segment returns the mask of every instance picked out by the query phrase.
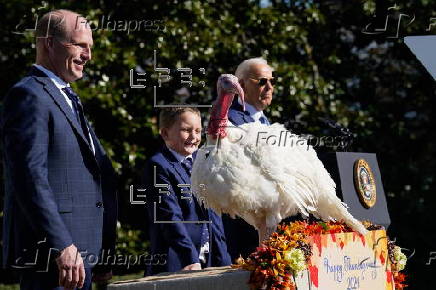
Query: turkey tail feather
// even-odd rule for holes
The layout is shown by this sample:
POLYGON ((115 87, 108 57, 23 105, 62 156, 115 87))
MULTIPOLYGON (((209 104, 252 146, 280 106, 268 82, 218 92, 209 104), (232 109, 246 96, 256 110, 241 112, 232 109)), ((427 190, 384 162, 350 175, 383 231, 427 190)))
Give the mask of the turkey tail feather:
MULTIPOLYGON (((341 201, 335 196, 333 199, 329 200, 329 205, 327 211, 324 211, 325 207, 320 207, 318 211, 321 215, 325 212, 329 212, 329 218, 332 218, 336 220, 341 220, 345 222, 349 227, 363 235, 364 235, 368 232, 364 226, 360 221, 356 219, 348 212, 346 204, 341 201)), ((327 217, 323 216, 321 217, 324 219, 327 217)))

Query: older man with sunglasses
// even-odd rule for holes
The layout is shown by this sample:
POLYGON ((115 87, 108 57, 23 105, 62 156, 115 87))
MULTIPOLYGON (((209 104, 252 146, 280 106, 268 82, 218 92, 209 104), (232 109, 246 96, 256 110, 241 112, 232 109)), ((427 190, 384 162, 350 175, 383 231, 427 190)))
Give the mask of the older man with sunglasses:
POLYGON ((236 97, 229 111, 229 120, 235 125, 239 125, 251 122, 260 122, 266 124, 270 124, 263 112, 264 109, 271 104, 275 81, 272 75, 272 69, 263 58, 252 58, 243 61, 237 68, 235 74, 238 78, 245 95, 245 112, 236 97))
MULTIPOLYGON (((245 123, 258 122, 269 125, 269 121, 262 111, 271 104, 275 81, 272 75, 272 69, 264 58, 252 58, 243 61, 237 68, 235 74, 238 78, 245 95, 245 111, 238 98, 234 98, 234 100, 229 111, 229 119, 234 125, 238 126, 245 123)), ((245 258, 257 248, 258 244, 258 235, 256 230, 242 219, 232 219, 227 215, 223 215, 223 222, 227 239, 228 246, 228 250, 233 261, 241 255, 245 258)))

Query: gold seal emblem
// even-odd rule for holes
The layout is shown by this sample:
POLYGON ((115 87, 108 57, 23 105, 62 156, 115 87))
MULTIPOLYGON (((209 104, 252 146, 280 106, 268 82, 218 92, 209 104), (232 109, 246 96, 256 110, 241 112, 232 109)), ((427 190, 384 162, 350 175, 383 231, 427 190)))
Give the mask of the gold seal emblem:
POLYGON ((376 185, 373 173, 369 165, 366 160, 362 159, 357 159, 354 164, 354 182, 357 193, 362 204, 365 208, 369 208, 375 205, 376 201, 376 185))

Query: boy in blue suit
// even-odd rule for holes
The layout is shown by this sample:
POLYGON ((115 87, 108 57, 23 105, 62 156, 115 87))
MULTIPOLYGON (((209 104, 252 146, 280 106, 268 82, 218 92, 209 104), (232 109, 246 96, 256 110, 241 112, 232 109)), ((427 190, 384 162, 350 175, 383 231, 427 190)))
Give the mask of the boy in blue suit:
POLYGON ((165 143, 162 147, 147 163, 144 176, 147 200, 147 206, 151 247, 151 253, 155 259, 162 262, 148 265, 144 275, 152 275, 161 272, 170 272, 184 270, 198 270, 211 266, 225 266, 231 263, 230 257, 227 251, 225 236, 221 219, 216 213, 201 206, 196 199, 190 192, 190 174, 197 150, 201 140, 201 121, 200 112, 195 108, 180 107, 161 110, 159 123, 160 133, 165 143))

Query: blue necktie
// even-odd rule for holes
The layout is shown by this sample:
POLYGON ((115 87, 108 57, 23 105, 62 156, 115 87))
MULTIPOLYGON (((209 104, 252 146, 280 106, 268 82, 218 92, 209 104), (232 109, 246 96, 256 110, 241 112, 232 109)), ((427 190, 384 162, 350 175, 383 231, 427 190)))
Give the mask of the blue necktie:
POLYGON ((193 161, 191 157, 189 157, 185 158, 182 162, 182 165, 190 177, 192 171, 193 163, 193 161))
POLYGON ((78 96, 71 88, 72 87, 64 87, 66 88, 62 88, 62 90, 68 97, 72 102, 73 108, 74 109, 77 120, 80 125, 82 129, 82 131, 89 144, 91 144, 90 138, 89 135, 89 131, 86 120, 84 114, 83 107, 78 96))
POLYGON ((263 116, 262 115, 259 119, 259 121, 263 124, 269 125, 269 123, 267 119, 263 116))
MULTIPOLYGON (((202 227, 201 239, 200 244, 202 249, 206 244, 207 243, 209 243, 209 235, 208 224, 204 223, 203 222, 202 227)), ((191 157, 187 157, 182 161, 182 165, 190 177, 192 171, 193 161, 191 157)), ((203 263, 206 263, 206 257, 207 257, 206 253, 209 253, 210 243, 209 245, 206 249, 203 254, 204 255, 204 259, 203 263)))

